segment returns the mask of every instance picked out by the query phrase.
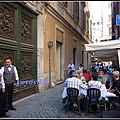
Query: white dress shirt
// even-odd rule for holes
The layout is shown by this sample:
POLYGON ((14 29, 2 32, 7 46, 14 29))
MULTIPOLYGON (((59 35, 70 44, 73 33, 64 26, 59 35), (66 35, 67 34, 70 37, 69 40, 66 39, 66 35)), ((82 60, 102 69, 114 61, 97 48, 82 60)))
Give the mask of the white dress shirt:
POLYGON ((2 88, 5 88, 5 85, 2 72, 0 69, 0 74, 2 74, 2 75, 1 79, 0 84, 2 84, 2 88))
POLYGON ((102 83, 98 81, 90 80, 88 83, 88 87, 91 88, 98 88, 99 89, 102 85, 102 83))
POLYGON ((74 64, 69 64, 68 67, 70 70, 74 70, 75 72, 75 68, 74 64))
POLYGON ((83 67, 79 67, 79 70, 83 72, 83 67))
MULTIPOLYGON (((15 80, 19 80, 18 73, 16 67, 14 66, 15 79, 15 80)), ((9 68, 8 66, 8 70, 11 71, 12 66, 11 64, 9 68)), ((1 68, 2 74, 4 73, 4 67, 1 68)))

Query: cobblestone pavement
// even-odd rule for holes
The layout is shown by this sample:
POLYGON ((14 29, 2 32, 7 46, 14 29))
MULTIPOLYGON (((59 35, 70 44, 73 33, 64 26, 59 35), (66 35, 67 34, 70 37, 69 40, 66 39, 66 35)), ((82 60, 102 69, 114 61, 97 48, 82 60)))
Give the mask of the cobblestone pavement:
MULTIPOLYGON (((57 85, 53 88, 48 89, 43 92, 32 95, 17 101, 13 103, 13 104, 16 109, 16 111, 11 111, 10 109, 8 113, 12 116, 9 118, 99 118, 99 114, 88 113, 88 114, 86 117, 84 113, 80 114, 82 115, 80 116, 72 111, 68 111, 66 115, 65 112, 65 107, 63 103, 62 104, 62 99, 63 83, 58 85, 57 85)), ((111 111, 103 111, 103 117, 106 118, 113 117, 120 118, 120 110, 116 111, 109 110, 111 111)))

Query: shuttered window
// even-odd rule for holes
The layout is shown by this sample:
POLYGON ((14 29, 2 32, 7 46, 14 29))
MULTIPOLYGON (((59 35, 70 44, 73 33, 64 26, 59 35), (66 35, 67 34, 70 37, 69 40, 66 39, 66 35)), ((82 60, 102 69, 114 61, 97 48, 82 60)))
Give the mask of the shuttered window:
POLYGON ((66 7, 68 7, 68 2, 63 2, 63 5, 66 7))
POLYGON ((73 48, 77 48, 77 41, 73 40, 73 48))
POLYGON ((79 2, 73 2, 73 17, 78 23, 79 19, 79 2))
POLYGON ((61 31, 57 29, 56 34, 56 40, 61 43, 63 43, 63 33, 61 31))

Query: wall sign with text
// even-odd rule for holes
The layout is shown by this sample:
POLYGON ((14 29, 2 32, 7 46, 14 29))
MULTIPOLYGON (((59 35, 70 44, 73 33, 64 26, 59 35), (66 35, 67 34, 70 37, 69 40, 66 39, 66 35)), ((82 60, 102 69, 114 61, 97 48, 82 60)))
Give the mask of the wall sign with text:
POLYGON ((120 14, 118 15, 116 15, 116 26, 120 26, 120 14))

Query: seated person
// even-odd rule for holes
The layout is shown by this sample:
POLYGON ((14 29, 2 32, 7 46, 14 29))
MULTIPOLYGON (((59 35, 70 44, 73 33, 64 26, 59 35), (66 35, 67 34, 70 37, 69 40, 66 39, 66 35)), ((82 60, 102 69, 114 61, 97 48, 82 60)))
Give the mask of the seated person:
POLYGON ((104 71, 104 77, 105 75, 107 79, 106 84, 106 88, 109 89, 111 87, 113 79, 112 78, 107 71, 107 69, 103 69, 104 71))
MULTIPOLYGON (((115 81, 114 80, 113 84, 111 88, 107 89, 106 97, 109 97, 107 98, 117 96, 118 94, 116 90, 113 88, 120 86, 120 82, 119 75, 120 75, 119 71, 113 71, 113 77, 115 81)), ((113 107, 114 104, 112 98, 110 101, 110 107, 114 108, 113 107)))
POLYGON ((83 75, 85 78, 87 83, 88 82, 91 80, 91 76, 90 75, 87 71, 88 70, 83 70, 83 75))
MULTIPOLYGON (((64 88, 62 96, 63 98, 63 104, 65 104, 67 99, 67 95, 66 90, 68 88, 77 88, 80 92, 80 88, 87 89, 87 85, 83 84, 82 80, 78 79, 80 78, 80 72, 78 69, 75 73, 74 71, 72 75, 74 77, 71 78, 67 78, 64 84, 64 88)), ((85 96, 85 95, 79 92, 79 96, 78 99, 80 100, 84 98, 85 96)))
POLYGON ((103 84, 99 81, 97 81, 98 75, 97 73, 93 73, 92 75, 92 79, 88 82, 88 87, 91 88, 98 88, 99 89, 102 85, 103 84))
MULTIPOLYGON (((105 96, 104 97, 102 93, 104 89, 105 94, 106 92, 106 88, 104 84, 104 87, 103 87, 101 82, 97 80, 98 77, 98 73, 94 73, 92 74, 92 78, 88 83, 88 88, 95 88, 100 89, 101 93, 101 95, 99 99, 103 101, 103 100, 108 101, 107 97, 106 99, 105 96)), ((100 108, 99 107, 99 105, 97 105, 97 108, 100 108)), ((96 109, 98 110, 100 109, 98 109, 96 109)))
POLYGON ((101 93, 101 95, 100 99, 104 98, 107 102, 108 100, 105 96, 106 90, 106 86, 99 81, 97 81, 98 75, 97 73, 93 73, 92 75, 92 79, 88 82, 88 88, 96 88, 100 89, 101 93), (104 93, 104 94, 103 95, 103 93, 104 93))
POLYGON ((97 80, 101 82, 101 83, 106 85, 107 78, 106 77, 104 74, 104 70, 102 68, 101 70, 100 68, 99 73, 97 80))
POLYGON ((79 77, 78 78, 84 83, 82 84, 86 84, 86 80, 84 76, 83 75, 83 71, 77 70, 79 73, 79 77))

